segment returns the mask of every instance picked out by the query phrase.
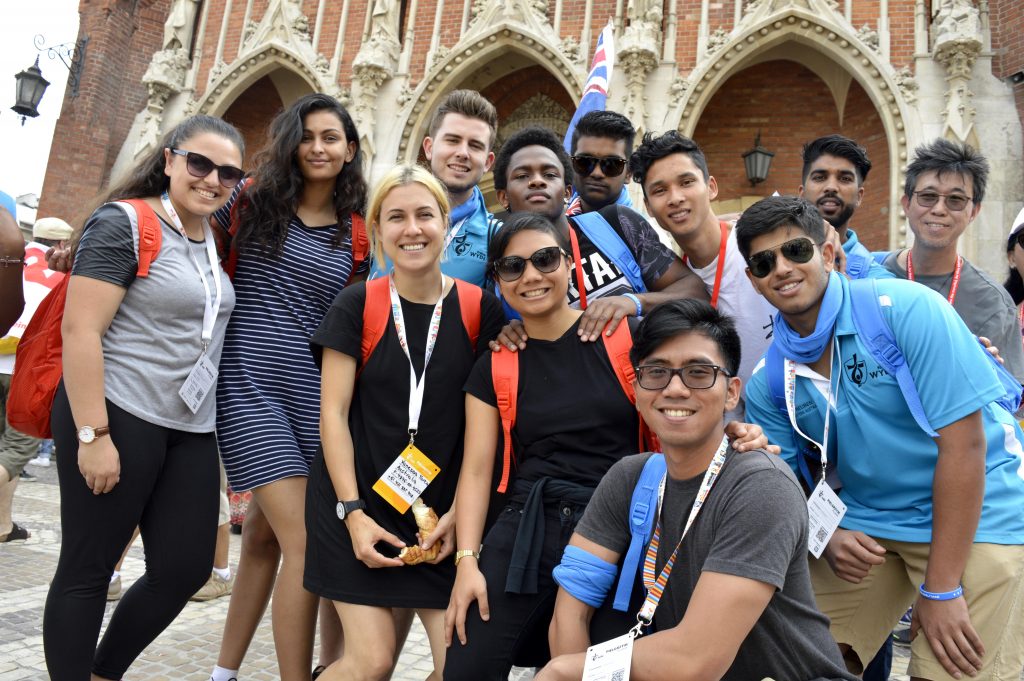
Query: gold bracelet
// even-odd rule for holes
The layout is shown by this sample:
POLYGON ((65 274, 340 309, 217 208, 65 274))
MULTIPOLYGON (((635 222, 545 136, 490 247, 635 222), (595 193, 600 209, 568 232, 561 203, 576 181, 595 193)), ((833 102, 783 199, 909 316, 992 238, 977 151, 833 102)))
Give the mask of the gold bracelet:
POLYGON ((479 551, 471 550, 460 550, 454 553, 454 561, 456 568, 462 559, 468 557, 472 557, 479 560, 480 555, 479 551))

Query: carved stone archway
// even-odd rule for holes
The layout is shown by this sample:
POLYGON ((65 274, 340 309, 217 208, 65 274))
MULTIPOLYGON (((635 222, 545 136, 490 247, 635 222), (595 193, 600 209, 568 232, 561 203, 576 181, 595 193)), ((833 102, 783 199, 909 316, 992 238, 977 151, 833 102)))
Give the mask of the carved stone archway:
POLYGON ((228 109, 238 96, 265 75, 277 81, 279 91, 286 106, 305 91, 310 92, 325 91, 325 86, 302 58, 282 46, 268 45, 257 52, 235 61, 226 72, 209 85, 204 95, 195 105, 194 112, 218 116, 228 109), (299 79, 306 87, 287 81, 279 71, 299 79))
POLYGON ((775 11, 747 16, 735 32, 715 47, 714 53, 691 72, 666 119, 684 134, 691 135, 704 110, 717 91, 731 76, 781 50, 805 55, 808 67, 818 71, 823 65, 822 57, 838 66, 861 85, 876 108, 886 133, 890 161, 889 186, 889 246, 893 248, 905 244, 905 231, 899 199, 908 147, 917 143, 918 125, 906 121, 916 121, 916 113, 907 105, 914 101, 913 82, 907 73, 898 73, 869 45, 848 29, 830 19, 830 12, 812 12, 810 6, 786 5, 775 11))

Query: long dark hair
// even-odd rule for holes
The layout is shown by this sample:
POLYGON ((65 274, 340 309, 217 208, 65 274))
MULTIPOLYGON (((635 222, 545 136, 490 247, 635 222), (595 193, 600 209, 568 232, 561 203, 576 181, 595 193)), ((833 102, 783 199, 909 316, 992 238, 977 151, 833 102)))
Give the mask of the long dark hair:
POLYGON ((256 156, 252 185, 239 200, 240 227, 237 237, 239 248, 251 246, 262 252, 276 256, 281 254, 289 225, 298 207, 305 182, 296 159, 296 152, 302 139, 305 119, 311 112, 328 111, 336 115, 341 122, 347 141, 356 145, 356 152, 336 178, 334 204, 339 226, 334 241, 335 248, 349 235, 351 226, 350 215, 364 212, 368 190, 362 171, 363 158, 359 144, 359 135, 351 116, 339 102, 326 94, 316 93, 302 97, 277 116, 270 125, 268 143, 256 156))
MULTIPOLYGON (((1020 272, 1014 267, 1010 267, 1007 278, 1004 282, 1004 287, 1011 296, 1016 305, 1020 305, 1024 298, 1024 281, 1020 272)), ((1017 243, 1017 233, 1011 233, 1008 238, 1007 243, 1007 254, 1012 253, 1017 243)))
POLYGON ((123 199, 142 198, 159 196, 168 188, 170 179, 165 173, 166 164, 164 150, 168 148, 179 148, 196 135, 204 133, 213 133, 231 141, 243 156, 245 144, 242 136, 234 126, 219 118, 205 115, 194 115, 184 120, 167 133, 158 146, 135 167, 127 178, 109 190, 100 203, 123 199))

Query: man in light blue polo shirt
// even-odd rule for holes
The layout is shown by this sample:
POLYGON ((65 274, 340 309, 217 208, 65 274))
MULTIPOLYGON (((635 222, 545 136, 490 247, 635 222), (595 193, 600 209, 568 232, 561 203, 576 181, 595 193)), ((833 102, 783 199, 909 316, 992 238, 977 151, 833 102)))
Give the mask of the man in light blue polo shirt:
POLYGON ((877 364, 857 334, 850 299, 850 282, 834 272, 834 245, 826 242, 820 214, 809 202, 793 197, 770 197, 749 208, 737 224, 737 242, 756 290, 779 310, 773 342, 785 359, 786 410, 777 407, 765 368, 756 369, 746 390, 747 418, 761 425, 795 471, 809 440, 824 450, 838 477, 830 482, 847 509, 820 560, 812 560, 811 572, 819 607, 832 619, 832 633, 844 648, 850 670, 857 674, 873 656, 905 608, 914 603, 914 630, 921 633, 913 643, 909 674, 920 679, 950 679, 966 674, 980 678, 1016 678, 1024 664, 1024 568, 1024 471, 1022 433, 1011 414, 994 403, 1004 392, 989 359, 954 310, 934 291, 899 280, 876 280, 880 308, 907 362, 928 422, 939 434, 934 440, 917 424, 895 379, 877 364))
MULTIPOLYGON (((433 174, 446 188, 451 206, 450 221, 441 267, 444 273, 482 287, 488 287, 486 269, 488 244, 493 232, 500 224, 492 219, 478 185, 484 174, 494 163, 493 147, 496 135, 497 113, 494 105, 477 92, 470 90, 455 90, 446 97, 435 111, 423 142, 423 151, 433 174)), ((369 279, 390 271, 391 264, 387 261, 383 267, 374 262, 369 279)))

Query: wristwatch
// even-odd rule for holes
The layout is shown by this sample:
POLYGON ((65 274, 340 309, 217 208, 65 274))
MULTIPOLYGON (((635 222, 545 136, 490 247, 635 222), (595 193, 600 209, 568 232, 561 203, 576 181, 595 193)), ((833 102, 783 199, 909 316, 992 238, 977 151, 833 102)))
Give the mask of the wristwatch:
POLYGON ((77 432, 78 440, 83 444, 90 444, 98 438, 108 434, 110 430, 108 426, 96 427, 85 425, 80 428, 77 432))
POLYGON ((454 561, 456 568, 462 559, 468 557, 472 557, 479 560, 480 555, 479 551, 467 549, 465 550, 460 550, 455 552, 454 557, 454 561))
POLYGON ((360 498, 352 501, 339 501, 336 507, 336 511, 338 518, 344 521, 349 514, 357 510, 366 510, 366 502, 360 498))

